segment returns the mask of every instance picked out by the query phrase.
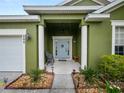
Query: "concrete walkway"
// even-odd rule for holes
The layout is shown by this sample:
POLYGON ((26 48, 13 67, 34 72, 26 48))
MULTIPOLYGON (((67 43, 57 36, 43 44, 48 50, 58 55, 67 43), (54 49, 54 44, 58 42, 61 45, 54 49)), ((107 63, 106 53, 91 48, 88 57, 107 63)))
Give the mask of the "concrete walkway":
MULTIPOLYGON (((53 65, 54 69, 54 73, 57 74, 71 74, 74 68, 78 73, 80 66, 81 65, 77 62, 71 61, 56 61, 56 63, 55 61, 53 65)), ((52 65, 50 64, 48 64, 46 68, 48 72, 52 72, 52 65)))
POLYGON ((75 91, 72 78, 71 75, 72 74, 55 74, 53 85, 51 91, 51 93, 75 93, 75 91))

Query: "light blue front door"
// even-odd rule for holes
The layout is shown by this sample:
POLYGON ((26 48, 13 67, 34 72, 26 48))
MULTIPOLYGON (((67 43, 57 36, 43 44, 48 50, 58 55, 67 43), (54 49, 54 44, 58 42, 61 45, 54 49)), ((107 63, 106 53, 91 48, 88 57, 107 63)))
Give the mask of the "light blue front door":
POLYGON ((65 60, 69 58, 70 57, 69 54, 70 56, 69 45, 69 40, 57 40, 55 46, 56 44, 55 49, 55 55, 56 59, 61 60, 65 60))

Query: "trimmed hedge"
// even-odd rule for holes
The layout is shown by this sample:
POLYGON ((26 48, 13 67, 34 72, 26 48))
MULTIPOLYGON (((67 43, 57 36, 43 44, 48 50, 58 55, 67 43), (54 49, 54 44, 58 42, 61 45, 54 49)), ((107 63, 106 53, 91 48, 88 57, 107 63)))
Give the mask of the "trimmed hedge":
POLYGON ((124 56, 120 55, 106 55, 102 57, 101 60, 98 65, 98 69, 101 73, 105 75, 107 79, 115 81, 119 80, 117 81, 124 81, 124 56))

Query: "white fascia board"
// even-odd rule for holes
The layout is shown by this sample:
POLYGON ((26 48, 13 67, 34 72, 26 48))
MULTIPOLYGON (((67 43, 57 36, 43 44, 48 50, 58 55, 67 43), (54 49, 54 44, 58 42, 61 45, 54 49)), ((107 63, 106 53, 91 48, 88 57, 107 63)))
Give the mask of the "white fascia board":
POLYGON ((96 10, 102 7, 103 6, 96 5, 98 6, 24 6, 24 10, 93 10, 91 9, 96 10))
POLYGON ((0 15, 0 22, 40 22, 40 17, 37 15, 0 15))
POLYGON ((31 14, 35 14, 44 13, 42 14, 47 13, 52 13, 50 14, 55 13, 72 13, 70 12, 75 13, 79 13, 77 12, 82 13, 84 11, 93 11, 98 9, 102 7, 103 6, 98 6, 100 5, 96 6, 24 6, 24 10, 28 13, 31 14))
POLYGON ((94 13, 101 13, 117 5, 124 2, 124 0, 115 0, 115 1, 99 9, 93 12, 94 13))
POLYGON ((85 21, 89 22, 94 21, 102 21, 102 20, 110 18, 110 14, 88 14, 85 19, 85 21))

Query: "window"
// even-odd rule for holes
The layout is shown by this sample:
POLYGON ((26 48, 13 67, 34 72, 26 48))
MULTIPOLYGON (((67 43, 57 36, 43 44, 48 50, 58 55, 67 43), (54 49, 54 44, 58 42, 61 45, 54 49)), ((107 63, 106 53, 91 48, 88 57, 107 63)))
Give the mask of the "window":
POLYGON ((124 55, 124 27, 120 27, 119 26, 115 27, 115 54, 124 55))
POLYGON ((112 54, 115 54, 124 55, 124 20, 112 20, 112 54))

